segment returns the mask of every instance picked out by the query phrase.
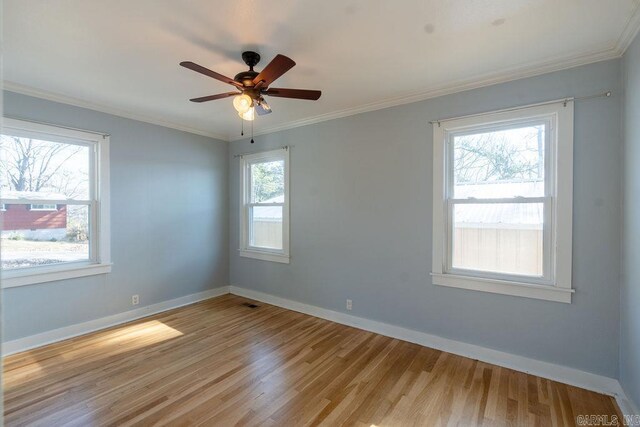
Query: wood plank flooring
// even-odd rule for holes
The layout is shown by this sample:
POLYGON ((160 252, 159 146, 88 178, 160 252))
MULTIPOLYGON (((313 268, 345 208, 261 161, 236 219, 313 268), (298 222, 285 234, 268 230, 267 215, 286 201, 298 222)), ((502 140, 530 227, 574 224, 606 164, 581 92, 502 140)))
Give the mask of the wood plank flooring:
POLYGON ((567 385, 360 330, 257 302, 258 308, 250 308, 242 304, 251 301, 232 295, 226 295, 127 324, 8 357, 4 361, 5 421, 7 425, 34 425, 49 426, 210 425, 217 426, 246 425, 277 426, 328 425, 384 426, 481 425, 574 425, 578 414, 620 415, 612 398, 567 385))

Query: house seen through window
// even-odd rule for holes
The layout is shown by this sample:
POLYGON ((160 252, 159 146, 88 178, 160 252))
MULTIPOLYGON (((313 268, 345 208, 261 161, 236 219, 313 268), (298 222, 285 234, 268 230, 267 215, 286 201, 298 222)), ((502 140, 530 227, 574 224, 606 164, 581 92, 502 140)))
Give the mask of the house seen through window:
POLYGON ((2 135, 0 144, 2 167, 2 197, 4 201, 2 240, 2 269, 11 269, 85 260, 89 260, 89 233, 90 147, 13 135, 2 135), (75 204, 84 199, 86 204, 75 204))
MULTIPOLYGON (((104 138, 93 134, 15 120, 6 119, 0 140, 0 193, 3 208, 0 214, 3 226, 1 234, 2 266, 7 284, 18 272, 21 276, 41 274, 51 267, 94 265, 109 259, 105 249, 101 255, 99 237, 104 241, 109 240, 106 231, 99 232, 97 223, 108 224, 106 216, 100 214, 98 164, 101 159, 99 145, 104 138)), ((38 281, 48 281, 39 276, 38 281)), ((26 283, 24 279, 20 279, 20 284, 26 283)), ((106 157, 104 150, 102 160, 106 157)))
POLYGON ((31 210, 35 210, 52 211, 57 210, 57 205, 55 204, 31 204, 30 207, 31 210))

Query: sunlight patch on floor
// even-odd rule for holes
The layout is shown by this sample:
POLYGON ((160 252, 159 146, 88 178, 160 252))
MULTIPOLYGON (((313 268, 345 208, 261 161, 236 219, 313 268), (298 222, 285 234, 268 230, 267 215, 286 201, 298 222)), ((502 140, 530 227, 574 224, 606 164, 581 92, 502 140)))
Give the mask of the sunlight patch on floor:
POLYGON ((127 349, 133 349, 142 347, 160 342, 183 335, 183 333, 157 320, 154 320, 125 327, 121 327, 113 330, 111 334, 101 337, 100 341, 97 346, 99 348, 110 347, 122 345, 127 347, 127 349))
POLYGON ((38 360, 38 353, 43 350, 48 351, 48 355, 41 363, 34 361, 22 368, 16 368, 11 376, 11 380, 3 382, 5 389, 10 390, 55 372, 61 368, 61 363, 77 361, 90 362, 131 351, 169 340, 183 335, 183 333, 157 320, 154 320, 117 328, 102 334, 97 342, 75 349, 71 349, 63 344, 60 347, 59 354, 51 357, 55 350, 48 350, 44 348, 33 350, 34 355, 29 355, 27 360, 32 359, 38 360), (93 356, 87 358, 87 354, 93 356))

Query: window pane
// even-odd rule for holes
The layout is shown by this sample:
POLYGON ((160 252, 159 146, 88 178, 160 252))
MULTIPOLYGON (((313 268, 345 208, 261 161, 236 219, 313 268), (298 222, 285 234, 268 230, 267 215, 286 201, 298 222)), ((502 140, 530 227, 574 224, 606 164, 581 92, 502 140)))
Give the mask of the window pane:
POLYGON ((30 210, 28 204, 6 204, 6 210, 0 213, 3 223, 3 228, 1 237, 2 269, 12 269, 89 260, 89 206, 65 205, 59 205, 56 211, 30 210))
POLYGON ((279 250, 283 249, 283 238, 282 234, 283 226, 283 206, 255 206, 250 209, 250 246, 259 247, 279 250))
POLYGON ((454 268, 530 276, 543 276, 543 231, 544 205, 540 203, 515 203, 513 204, 458 204, 454 206, 453 249, 452 265, 454 268))
POLYGON ((284 203, 284 160, 256 163, 251 164, 251 203, 284 203))
POLYGON ((526 197, 544 197, 545 124, 538 124, 515 128, 453 136, 454 150, 454 198, 491 198, 526 197))
POLYGON ((30 138, 5 135, 0 135, 0 186, 3 198, 8 199, 28 198, 38 200, 50 200, 79 199, 88 200, 90 196, 89 172, 90 164, 90 148, 86 146, 39 140, 30 138))

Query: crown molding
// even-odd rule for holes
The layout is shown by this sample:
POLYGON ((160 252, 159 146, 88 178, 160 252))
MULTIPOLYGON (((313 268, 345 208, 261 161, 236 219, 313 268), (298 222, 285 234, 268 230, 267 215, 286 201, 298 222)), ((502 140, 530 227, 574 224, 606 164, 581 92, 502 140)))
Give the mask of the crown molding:
POLYGON ((86 101, 76 98, 66 96, 20 84, 10 81, 4 80, 2 83, 2 89, 7 91, 60 103, 96 111, 120 117, 164 127, 168 128, 215 139, 225 142, 229 141, 228 136, 185 126, 178 124, 161 120, 120 109, 107 106, 86 101))
MULTIPOLYGON (((442 96, 512 81, 608 60, 621 58, 640 30, 640 1, 637 0, 633 10, 614 46, 605 47, 588 53, 568 57, 560 56, 511 68, 495 73, 489 73, 462 80, 407 96, 396 97, 292 121, 279 125, 264 128, 254 133, 254 136, 263 135, 345 117, 421 101, 442 96)), ((123 110, 41 90, 9 81, 4 81, 4 90, 84 108, 203 136, 227 142, 246 139, 248 138, 215 133, 153 118, 123 110)))
POLYGON ((624 54, 630 45, 633 41, 640 30, 640 0, 636 0, 636 4, 634 9, 625 26, 620 36, 617 41, 616 45, 616 49, 620 57, 624 54))
MULTIPOLYGON (((305 118, 280 125, 265 128, 253 134, 256 136, 263 135, 363 113, 392 107, 421 101, 442 96, 535 76, 622 57, 640 30, 640 0, 636 0, 636 4, 615 45, 589 53, 567 57, 557 57, 540 62, 532 63, 494 73, 474 77, 456 82, 416 94, 408 96, 392 98, 338 111, 305 118)), ((245 137, 231 137, 230 142, 245 139, 245 137)))
MULTIPOLYGON (((257 132, 254 132, 254 136, 258 136, 340 118, 426 100, 438 97, 508 82, 589 64, 618 58, 622 55, 616 46, 591 53, 564 58, 556 58, 535 64, 530 64, 509 69, 496 73, 487 74, 441 86, 433 89, 408 96, 391 98, 333 112, 310 117, 275 126, 265 128, 257 132)), ((245 137, 232 137, 230 141, 246 139, 245 137)))
MULTIPOLYGON (((629 21, 616 46, 590 53, 563 58, 559 57, 508 69, 500 72, 481 75, 476 77, 455 82, 408 96, 395 97, 358 106, 296 120, 274 126, 264 128, 254 133, 254 136, 258 136, 364 113, 417 102, 438 97, 508 82, 603 61, 614 59, 621 57, 640 27, 640 14, 637 7, 634 16, 629 21), (627 43, 622 51, 622 43, 627 43)), ((227 142, 248 139, 243 136, 233 136, 218 134, 152 118, 134 113, 65 96, 4 80, 3 85, 4 90, 93 110, 135 120, 212 138, 227 142)))

